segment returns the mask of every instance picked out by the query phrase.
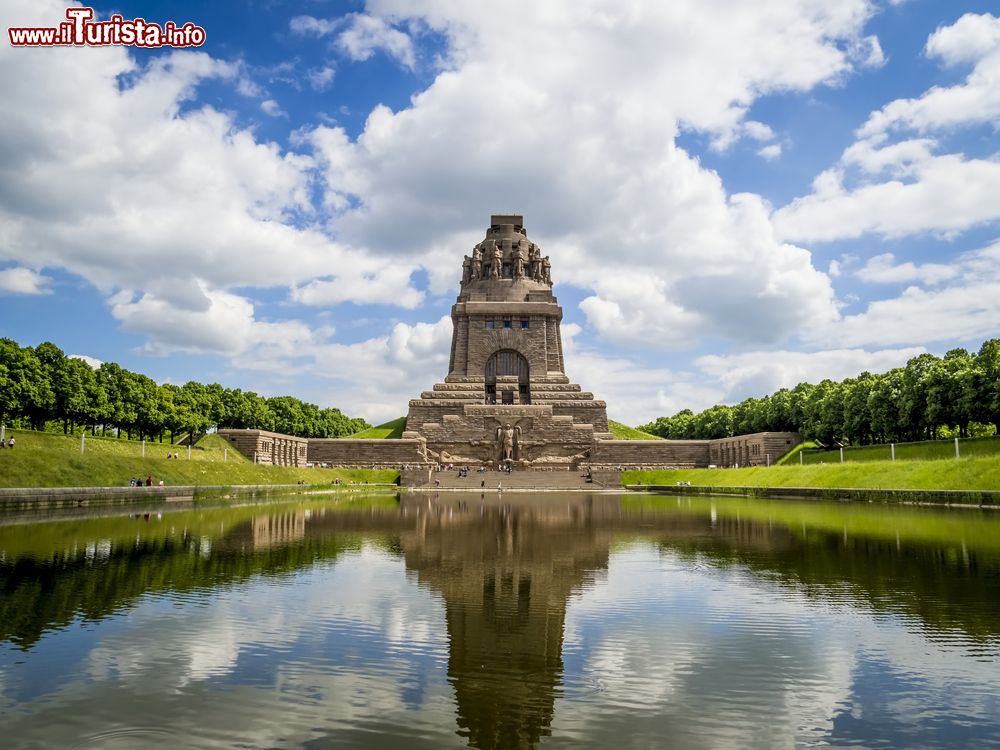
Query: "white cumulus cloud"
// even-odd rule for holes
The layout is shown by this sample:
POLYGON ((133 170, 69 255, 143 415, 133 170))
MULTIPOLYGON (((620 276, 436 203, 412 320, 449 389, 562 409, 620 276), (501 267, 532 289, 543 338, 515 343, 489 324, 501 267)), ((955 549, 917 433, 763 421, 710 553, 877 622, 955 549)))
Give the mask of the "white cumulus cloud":
POLYGON ((21 267, 14 267, 0 270, 0 294, 15 294, 34 295, 51 294, 51 289, 47 287, 51 279, 29 268, 21 267))

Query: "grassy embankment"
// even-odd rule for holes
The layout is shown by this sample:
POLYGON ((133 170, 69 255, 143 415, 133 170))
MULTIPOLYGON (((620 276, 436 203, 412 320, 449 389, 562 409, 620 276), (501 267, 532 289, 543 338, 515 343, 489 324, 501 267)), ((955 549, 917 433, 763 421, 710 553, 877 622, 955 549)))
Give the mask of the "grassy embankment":
MULTIPOLYGON (((895 444, 895 455, 897 460, 915 460, 954 459, 955 454, 954 440, 936 440, 895 444)), ((959 439, 959 452, 962 457, 983 456, 1000 456, 1000 437, 991 436, 978 438, 959 439)), ((873 446, 844 447, 844 462, 863 461, 891 461, 892 449, 887 443, 873 446)), ((839 449, 824 451, 811 447, 803 449, 802 462, 805 464, 840 463, 839 449)), ((797 455, 793 459, 796 463, 800 460, 797 455)))
POLYGON ((376 426, 367 429, 348 436, 351 439, 397 439, 401 438, 406 424, 407 418, 404 416, 376 426))
POLYGON ((375 483, 394 483, 399 473, 393 470, 336 469, 280 467, 256 465, 230 447, 216 434, 207 435, 192 449, 189 461, 187 447, 147 441, 144 458, 140 442, 87 436, 84 453, 80 454, 80 437, 18 430, 7 431, 16 438, 16 449, 0 449, 0 487, 65 487, 128 486, 130 478, 151 476, 155 485, 161 479, 168 485, 296 484, 301 480, 310 485, 329 485, 338 477, 344 484, 375 483), (166 458, 168 453, 178 452, 178 459, 166 458))
POLYGON ((659 436, 644 432, 626 425, 609 419, 609 431, 613 434, 615 439, 622 440, 662 440, 659 436))
POLYGON ((794 487, 880 489, 971 490, 1000 490, 1000 456, 984 456, 945 460, 925 460, 869 461, 839 464, 807 465, 788 464, 765 467, 730 469, 702 469, 622 472, 623 485, 675 485, 679 482, 688 482, 692 485, 718 487, 794 487))

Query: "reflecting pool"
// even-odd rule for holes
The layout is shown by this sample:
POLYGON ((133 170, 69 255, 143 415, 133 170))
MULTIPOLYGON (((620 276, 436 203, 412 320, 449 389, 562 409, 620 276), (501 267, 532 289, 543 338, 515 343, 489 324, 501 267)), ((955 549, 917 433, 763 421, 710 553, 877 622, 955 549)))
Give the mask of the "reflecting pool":
POLYGON ((615 494, 419 494, 291 500, 263 504, 171 507, 135 513, 112 509, 46 518, 0 518, 0 746, 7 748, 406 748, 655 747, 700 748, 833 746, 950 748, 1000 746, 1000 515, 995 511, 615 494))

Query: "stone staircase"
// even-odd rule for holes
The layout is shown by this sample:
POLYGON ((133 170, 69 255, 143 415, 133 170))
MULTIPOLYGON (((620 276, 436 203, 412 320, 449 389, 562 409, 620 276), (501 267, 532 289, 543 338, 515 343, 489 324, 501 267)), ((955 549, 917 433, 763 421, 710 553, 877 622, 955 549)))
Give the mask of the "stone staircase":
POLYGON ((430 482, 419 486, 437 489, 461 489, 477 492, 487 491, 496 492, 499 484, 504 490, 588 490, 600 489, 605 486, 616 487, 620 485, 618 473, 602 473, 598 481, 589 482, 582 476, 583 470, 523 470, 506 473, 493 470, 478 474, 473 467, 467 477, 460 477, 457 470, 434 472, 430 472, 430 482))

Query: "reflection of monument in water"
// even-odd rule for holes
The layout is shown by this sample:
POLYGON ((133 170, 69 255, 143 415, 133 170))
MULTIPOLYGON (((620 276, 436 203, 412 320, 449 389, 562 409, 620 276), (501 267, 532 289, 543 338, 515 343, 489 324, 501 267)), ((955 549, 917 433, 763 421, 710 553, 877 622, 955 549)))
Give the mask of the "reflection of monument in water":
POLYGON ((301 540, 305 537, 305 531, 307 514, 299 509, 299 511, 277 514, 268 514, 255 516, 252 522, 253 528, 253 548, 262 549, 294 542, 301 540))
POLYGON ((474 748, 518 748, 534 746, 549 730, 562 675, 562 653, 566 605, 571 594, 607 568, 611 527, 593 523, 595 516, 617 513, 618 497, 576 497, 564 503, 525 502, 520 508, 503 501, 437 501, 428 505, 426 498, 403 500, 419 510, 417 529, 401 533, 400 539, 408 570, 415 572, 420 584, 441 595, 445 602, 450 654, 448 676, 455 692, 460 732, 474 748))

